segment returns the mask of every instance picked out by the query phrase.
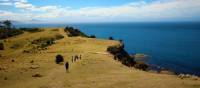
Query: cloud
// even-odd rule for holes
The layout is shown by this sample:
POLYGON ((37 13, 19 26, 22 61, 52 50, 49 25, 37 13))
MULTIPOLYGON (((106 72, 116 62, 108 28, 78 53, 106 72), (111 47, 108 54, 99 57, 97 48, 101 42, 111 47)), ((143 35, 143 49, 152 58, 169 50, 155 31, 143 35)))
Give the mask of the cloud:
MULTIPOLYGON (((70 7, 54 6, 51 5, 47 6, 36 6, 31 4, 26 0, 14 0, 15 2, 14 4, 16 8, 23 10, 23 13, 17 12, 19 13, 8 12, 4 12, 4 14, 11 14, 9 18, 18 19, 18 16, 23 16, 24 20, 37 19, 55 22, 57 21, 60 22, 75 22, 73 21, 82 22, 88 22, 113 21, 171 21, 175 20, 184 21, 195 21, 200 21, 196 18, 200 18, 200 1, 198 0, 184 0, 156 1, 152 2, 138 1, 132 2, 125 4, 117 6, 101 7, 83 7, 78 9, 74 9, 70 7)), ((4 16, 6 19, 6 15, 4 16)), ((1 13, 0 16, 2 15, 1 13)))
POLYGON ((8 6, 12 6, 12 3, 8 2, 2 2, 4 3, 0 2, 0 5, 8 6))
POLYGON ((16 2, 14 3, 16 8, 20 8, 27 9, 33 8, 35 7, 31 4, 29 4, 25 2, 16 2))
POLYGON ((0 1, 5 2, 9 1, 11 0, 0 0, 0 1))

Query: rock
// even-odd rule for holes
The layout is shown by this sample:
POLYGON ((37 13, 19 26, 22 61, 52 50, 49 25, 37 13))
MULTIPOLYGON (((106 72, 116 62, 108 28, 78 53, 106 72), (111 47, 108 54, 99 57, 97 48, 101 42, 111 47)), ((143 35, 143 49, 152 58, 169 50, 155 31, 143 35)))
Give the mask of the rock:
POLYGON ((135 54, 134 57, 137 58, 147 58, 148 56, 149 55, 141 54, 135 54))
POLYGON ((135 62, 137 63, 133 66, 136 68, 144 71, 147 70, 148 66, 149 67, 146 63, 142 62, 135 62))
POLYGON ((194 80, 198 80, 200 78, 198 76, 187 74, 179 74, 178 77, 182 79, 186 78, 190 78, 194 80))
POLYGON ((182 79, 184 78, 184 74, 179 74, 178 77, 182 79))
POLYGON ((149 56, 144 54, 137 54, 133 55, 130 55, 131 57, 135 59, 135 61, 147 61, 149 56))
POLYGON ((42 77, 42 75, 40 74, 36 74, 32 75, 32 77, 42 77))

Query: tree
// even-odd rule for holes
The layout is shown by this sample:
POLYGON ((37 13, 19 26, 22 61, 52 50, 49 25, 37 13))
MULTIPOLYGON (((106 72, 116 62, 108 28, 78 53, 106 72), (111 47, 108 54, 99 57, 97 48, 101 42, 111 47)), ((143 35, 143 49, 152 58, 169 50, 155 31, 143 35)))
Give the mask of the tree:
POLYGON ((4 21, 3 22, 3 23, 6 29, 11 29, 12 24, 10 20, 6 20, 4 21))

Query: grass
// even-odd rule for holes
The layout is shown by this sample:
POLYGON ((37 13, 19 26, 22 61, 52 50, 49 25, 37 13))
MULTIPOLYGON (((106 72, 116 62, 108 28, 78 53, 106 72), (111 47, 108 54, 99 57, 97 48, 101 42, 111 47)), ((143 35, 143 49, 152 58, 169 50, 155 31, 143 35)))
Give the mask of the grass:
POLYGON ((107 53, 106 50, 108 46, 116 45, 120 42, 111 40, 105 40, 89 38, 75 37, 68 37, 62 28, 59 28, 59 31, 52 31, 51 29, 45 30, 41 32, 31 33, 25 33, 16 37, 11 38, 7 39, 6 46, 6 50, 0 51, 0 53, 4 56, 0 58, 0 68, 4 68, 6 70, 0 70, 0 88, 197 88, 200 83, 200 80, 185 79, 181 79, 174 75, 170 75, 150 73, 138 70, 133 68, 129 68, 123 65, 119 62, 113 59, 113 55, 109 54, 102 54, 100 53, 98 54, 94 52, 98 52, 107 53), (43 37, 48 37, 57 35, 60 34, 64 36, 64 38, 56 41, 54 45, 48 46, 48 49, 43 51, 39 51, 39 53, 26 53, 18 52, 31 47, 31 45, 29 45, 30 41, 43 37), (57 65, 55 62, 55 57, 59 54, 64 57, 64 61, 68 61, 70 66, 69 67, 69 72, 66 72, 64 65, 57 65), (16 50, 11 49, 7 48, 17 41, 21 41, 23 47, 16 50), (74 63, 71 62, 71 57, 74 55, 79 55, 82 54, 82 59, 74 63), (43 75, 40 77, 31 77, 36 74, 43 75), (10 61, 14 58, 15 62, 10 61), (36 67, 38 69, 30 69, 36 67), (3 80, 6 76, 7 80, 3 80))

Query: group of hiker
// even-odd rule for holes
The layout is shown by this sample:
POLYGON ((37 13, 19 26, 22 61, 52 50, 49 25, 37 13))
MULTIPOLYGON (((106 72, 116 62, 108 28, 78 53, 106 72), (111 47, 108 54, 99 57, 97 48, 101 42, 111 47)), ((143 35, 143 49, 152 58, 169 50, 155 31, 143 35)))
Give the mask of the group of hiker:
MULTIPOLYGON (((82 59, 82 55, 75 55, 74 57, 73 55, 71 59, 72 63, 73 63, 77 61, 77 60, 81 60, 82 59)), ((69 67, 69 63, 68 60, 65 64, 66 71, 68 71, 69 67)))
POLYGON ((71 58, 72 63, 78 61, 76 60, 81 60, 82 56, 81 55, 77 56, 79 55, 72 56, 72 60, 71 58))

